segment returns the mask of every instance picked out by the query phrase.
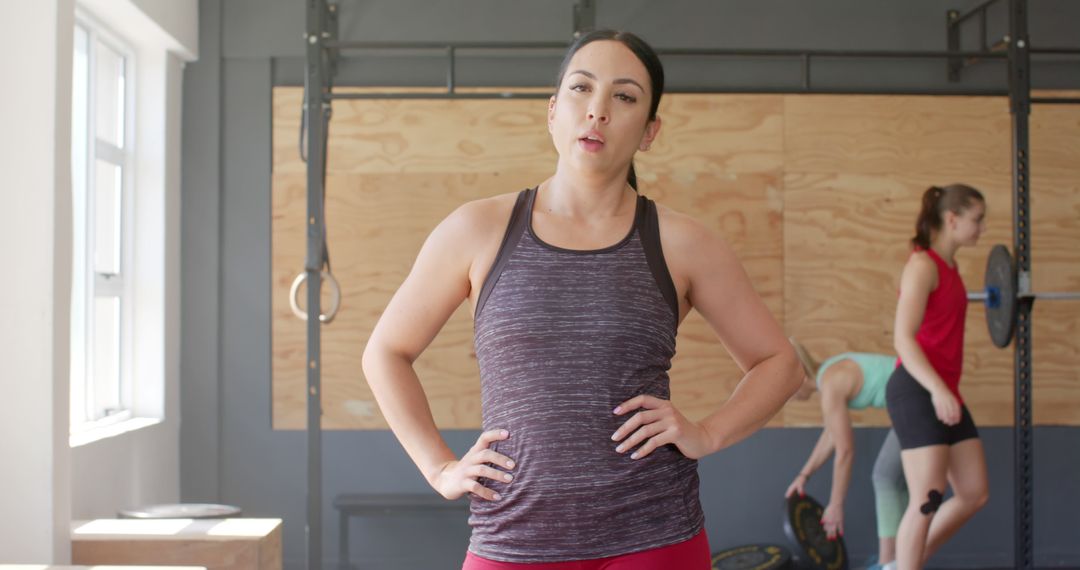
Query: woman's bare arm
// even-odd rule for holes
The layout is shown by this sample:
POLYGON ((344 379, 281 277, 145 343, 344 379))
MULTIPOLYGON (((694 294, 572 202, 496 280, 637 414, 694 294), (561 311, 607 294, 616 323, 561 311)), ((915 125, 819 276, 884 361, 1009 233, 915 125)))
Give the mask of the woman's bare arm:
MULTIPOLYGON (((429 483, 435 486, 440 473, 457 458, 447 445, 436 427, 426 395, 412 365, 456 310, 469 295, 472 288, 469 276, 477 251, 493 238, 490 231, 481 230, 487 226, 491 204, 473 202, 460 207, 436 227, 425 242, 409 274, 389 303, 372 332, 363 355, 363 371, 387 423, 429 483)), ((493 460, 503 464, 509 459, 492 456, 493 460)))
POLYGON ((687 301, 706 319, 744 374, 727 402, 700 422, 710 436, 712 452, 725 448, 749 436, 777 413, 801 384, 803 370, 782 329, 754 289, 748 276, 734 252, 727 242, 692 218, 668 211, 661 221, 661 229, 667 255, 669 242, 673 247, 673 277, 684 281, 687 301))

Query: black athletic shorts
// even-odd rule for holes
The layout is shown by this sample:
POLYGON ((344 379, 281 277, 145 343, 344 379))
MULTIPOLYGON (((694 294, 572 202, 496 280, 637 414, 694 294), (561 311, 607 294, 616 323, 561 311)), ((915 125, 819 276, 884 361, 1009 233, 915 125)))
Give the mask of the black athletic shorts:
POLYGON ((977 429, 966 406, 962 406, 962 417, 958 424, 951 426, 945 424, 937 418, 930 393, 901 365, 895 369, 888 382, 886 389, 886 399, 888 412, 902 449, 911 449, 934 445, 952 445, 965 440, 979 437, 977 429))

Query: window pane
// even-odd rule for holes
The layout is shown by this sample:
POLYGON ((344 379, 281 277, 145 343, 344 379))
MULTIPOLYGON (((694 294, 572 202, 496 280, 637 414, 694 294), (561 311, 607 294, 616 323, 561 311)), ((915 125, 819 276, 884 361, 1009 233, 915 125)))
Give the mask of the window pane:
POLYGON ((97 41, 95 54, 96 112, 96 137, 119 147, 124 147, 124 123, 125 79, 124 58, 105 44, 97 41))
POLYGON ((93 219, 94 245, 94 272, 106 274, 120 274, 121 245, 122 169, 115 165, 98 159, 95 164, 94 205, 93 219))
POLYGON ((120 342, 121 338, 121 302, 119 298, 111 297, 99 297, 94 299, 93 334, 93 371, 92 386, 93 402, 92 419, 98 419, 120 410, 121 406, 120 342))

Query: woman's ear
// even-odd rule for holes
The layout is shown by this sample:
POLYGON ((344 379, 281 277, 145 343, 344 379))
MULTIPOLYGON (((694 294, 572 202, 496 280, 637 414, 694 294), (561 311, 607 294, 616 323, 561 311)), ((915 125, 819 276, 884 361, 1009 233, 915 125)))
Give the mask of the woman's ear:
POLYGON ((639 151, 648 151, 659 132, 661 127, 661 118, 658 114, 654 119, 650 120, 646 127, 644 134, 639 145, 639 151))
POLYGON ((951 230, 955 230, 957 226, 958 215, 950 210, 947 210, 944 214, 944 225, 951 230))
POLYGON ((547 121, 549 133, 552 132, 552 128, 554 117, 556 100, 556 96, 552 95, 549 100, 549 103, 547 117, 547 121))

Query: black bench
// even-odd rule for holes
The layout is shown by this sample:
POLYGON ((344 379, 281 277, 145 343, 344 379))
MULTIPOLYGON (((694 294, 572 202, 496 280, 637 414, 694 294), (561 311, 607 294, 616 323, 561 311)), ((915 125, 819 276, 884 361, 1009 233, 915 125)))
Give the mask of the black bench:
POLYGON ((374 494, 370 493, 342 494, 336 496, 332 506, 339 511, 339 556, 342 567, 347 569, 351 567, 349 551, 349 520, 354 517, 457 511, 468 512, 470 502, 465 498, 450 501, 433 492, 420 494, 374 494))

